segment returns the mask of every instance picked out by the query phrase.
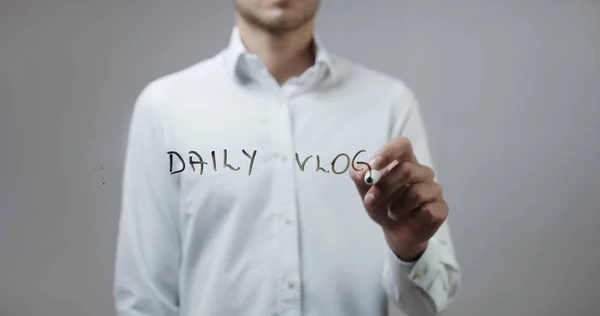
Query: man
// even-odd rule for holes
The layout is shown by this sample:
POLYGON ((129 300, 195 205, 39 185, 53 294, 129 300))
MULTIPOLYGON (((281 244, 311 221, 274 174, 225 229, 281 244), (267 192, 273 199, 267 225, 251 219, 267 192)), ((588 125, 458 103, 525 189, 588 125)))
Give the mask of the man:
POLYGON ((141 92, 134 109, 129 135, 123 183, 123 200, 116 262, 115 285, 116 306, 119 316, 219 316, 316 315, 320 316, 387 315, 387 301, 392 301, 409 315, 434 315, 444 311, 454 297, 461 278, 446 222, 448 208, 431 167, 431 159, 421 115, 413 94, 402 82, 329 54, 314 33, 314 19, 319 0, 236 0, 236 24, 228 47, 216 56, 152 82, 141 92), (380 180, 372 186, 364 182, 369 168, 383 171, 380 180))

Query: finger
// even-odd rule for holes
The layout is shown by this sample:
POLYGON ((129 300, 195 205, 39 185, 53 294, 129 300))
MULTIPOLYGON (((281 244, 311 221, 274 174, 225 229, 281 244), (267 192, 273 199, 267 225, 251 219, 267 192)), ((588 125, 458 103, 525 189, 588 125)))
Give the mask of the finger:
POLYGON ((433 202, 442 198, 442 189, 440 185, 434 182, 429 183, 418 183, 410 185, 404 192, 390 203, 388 207, 388 215, 393 219, 403 218, 409 215, 410 212, 427 203, 433 202))
POLYGON ((434 171, 429 167, 421 165, 417 163, 403 162, 386 172, 386 173, 377 184, 370 187, 367 194, 371 193, 374 197, 371 201, 368 206, 374 206, 381 203, 385 203, 388 199, 399 196, 403 194, 408 185, 411 184, 425 182, 433 182, 434 176, 434 171))
POLYGON ((391 163, 396 160, 400 162, 406 161, 411 162, 416 162, 416 159, 414 155, 412 145, 408 138, 404 137, 400 137, 391 141, 386 144, 375 153, 369 163, 373 169, 380 170, 387 166, 391 163))
POLYGON ((446 220, 449 213, 449 208, 447 204, 444 200, 437 200, 434 202, 424 204, 412 211, 409 216, 411 222, 418 227, 438 227, 446 220))

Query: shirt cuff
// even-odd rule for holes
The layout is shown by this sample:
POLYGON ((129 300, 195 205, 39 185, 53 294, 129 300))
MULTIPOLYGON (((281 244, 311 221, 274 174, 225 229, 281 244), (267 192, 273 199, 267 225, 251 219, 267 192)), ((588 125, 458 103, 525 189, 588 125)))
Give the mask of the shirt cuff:
POLYGON ((440 243, 433 237, 429 242, 427 248, 419 258, 419 259, 413 262, 405 262, 399 259, 386 242, 386 247, 385 274, 388 280, 410 280, 416 285, 428 292, 431 287, 431 285, 439 273, 439 251, 440 243))

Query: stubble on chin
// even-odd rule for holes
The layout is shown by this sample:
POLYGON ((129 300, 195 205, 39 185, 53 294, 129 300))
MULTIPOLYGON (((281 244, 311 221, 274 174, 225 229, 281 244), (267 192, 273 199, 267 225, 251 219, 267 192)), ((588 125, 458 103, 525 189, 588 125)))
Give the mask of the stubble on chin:
POLYGON ((238 6, 237 9, 242 18, 252 25, 264 30, 273 35, 282 35, 301 27, 312 20, 316 12, 306 12, 299 16, 291 18, 271 19, 272 20, 264 19, 250 11, 238 6))

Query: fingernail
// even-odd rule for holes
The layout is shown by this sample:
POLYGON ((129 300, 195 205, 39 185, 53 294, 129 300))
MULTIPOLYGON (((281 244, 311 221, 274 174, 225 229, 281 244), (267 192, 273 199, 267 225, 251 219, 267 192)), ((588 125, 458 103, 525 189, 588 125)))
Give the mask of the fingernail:
POLYGON ((373 158, 368 162, 371 167, 372 168, 378 170, 380 169, 380 166, 378 165, 381 160, 381 157, 379 156, 377 156, 373 158))
POLYGON ((364 201, 367 206, 370 206, 373 202, 375 198, 374 194, 370 193, 368 193, 365 197, 364 201))

